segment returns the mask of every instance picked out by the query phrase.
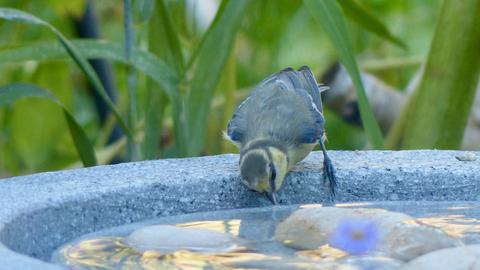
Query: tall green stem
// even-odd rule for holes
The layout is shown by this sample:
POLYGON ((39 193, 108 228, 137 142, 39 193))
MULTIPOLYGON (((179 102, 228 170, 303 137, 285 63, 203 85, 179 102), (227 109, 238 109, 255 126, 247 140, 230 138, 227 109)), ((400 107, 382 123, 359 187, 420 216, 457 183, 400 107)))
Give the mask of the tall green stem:
POLYGON ((480 66, 480 0, 451 1, 447 0, 443 4, 429 54, 424 74, 416 94, 416 99, 413 106, 409 106, 404 131, 403 148, 409 149, 424 148, 455 149, 459 148, 462 142, 464 131, 471 108, 479 76, 480 66))
MULTIPOLYGON (((128 115, 127 124, 129 128, 132 132, 132 136, 128 136, 127 145, 127 160, 140 160, 140 151, 139 147, 135 141, 136 128, 137 122, 137 109, 136 76, 136 72, 129 66, 127 66, 127 78, 128 100, 128 104, 127 113, 128 115)), ((125 53, 127 61, 132 61, 132 53, 135 45, 135 35, 132 24, 132 15, 131 0, 124 0, 124 21, 125 43, 125 53)))

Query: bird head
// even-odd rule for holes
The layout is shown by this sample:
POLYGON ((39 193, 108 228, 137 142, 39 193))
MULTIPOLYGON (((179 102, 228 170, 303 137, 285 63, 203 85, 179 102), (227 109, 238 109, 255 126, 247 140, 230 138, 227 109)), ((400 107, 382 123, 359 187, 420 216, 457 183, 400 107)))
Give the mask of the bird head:
POLYGON ((261 193, 265 193, 274 204, 277 204, 277 197, 276 193, 280 189, 287 172, 287 157, 285 153, 277 148, 273 147, 261 147, 263 148, 250 149, 243 154, 240 160, 240 167, 242 182, 249 188, 261 193))

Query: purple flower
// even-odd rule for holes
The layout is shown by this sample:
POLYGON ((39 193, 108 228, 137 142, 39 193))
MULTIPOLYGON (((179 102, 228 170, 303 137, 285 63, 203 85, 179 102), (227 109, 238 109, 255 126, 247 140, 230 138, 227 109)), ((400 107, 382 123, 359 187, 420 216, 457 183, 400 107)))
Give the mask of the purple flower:
POLYGON ((332 234, 330 240, 330 246, 340 249, 355 255, 362 254, 374 249, 379 241, 379 233, 377 227, 374 222, 366 219, 356 218, 350 218, 339 221, 340 222, 332 234))

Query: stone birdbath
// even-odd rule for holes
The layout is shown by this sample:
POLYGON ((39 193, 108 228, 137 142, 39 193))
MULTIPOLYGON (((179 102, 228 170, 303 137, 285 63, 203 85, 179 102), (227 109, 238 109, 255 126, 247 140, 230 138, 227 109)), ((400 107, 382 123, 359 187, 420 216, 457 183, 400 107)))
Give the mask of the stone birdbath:
MULTIPOLYGON (((51 262, 52 253, 62 245, 83 235, 109 228, 159 218, 166 218, 189 213, 203 213, 208 216, 222 210, 248 211, 247 208, 271 206, 267 198, 246 189, 239 180, 238 155, 224 155, 194 158, 147 161, 63 171, 42 173, 0 180, 0 269, 65 269, 51 262)), ((380 208, 394 205, 401 210, 403 204, 411 215, 415 216, 416 204, 425 206, 424 201, 433 208, 444 209, 449 207, 455 210, 455 215, 463 215, 465 211, 480 211, 480 160, 475 158, 478 153, 469 154, 459 151, 415 150, 411 151, 331 151, 331 157, 337 169, 338 183, 338 193, 335 203, 342 205, 373 205, 380 208)), ((322 154, 314 151, 288 175, 284 186, 279 195, 280 208, 314 204, 333 205, 329 201, 328 190, 322 185, 322 154)), ((477 254, 468 248, 459 254, 477 254)), ((477 218, 473 225, 480 231, 480 222, 477 218)), ((447 248, 435 252, 448 252, 447 248)))

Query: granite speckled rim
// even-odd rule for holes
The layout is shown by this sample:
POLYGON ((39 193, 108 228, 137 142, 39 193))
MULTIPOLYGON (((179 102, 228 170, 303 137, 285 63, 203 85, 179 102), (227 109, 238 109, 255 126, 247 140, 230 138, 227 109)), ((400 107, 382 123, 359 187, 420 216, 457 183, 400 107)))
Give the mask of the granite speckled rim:
MULTIPOLYGON (((0 269, 63 269, 48 262, 51 252, 61 244, 84 234, 105 228, 163 216, 214 210, 264 206, 271 204, 265 197, 248 190, 240 183, 238 173, 238 155, 224 155, 196 158, 147 161, 74 170, 43 173, 0 180, 0 269)), ((460 161, 455 158, 465 152, 457 151, 417 150, 413 151, 331 151, 330 155, 337 169, 338 183, 337 202, 357 201, 416 200, 441 201, 480 201, 480 160, 470 161, 460 161)), ((314 151, 287 176, 286 183, 279 195, 281 204, 320 203, 328 201, 327 189, 322 185, 322 154, 314 151)))

